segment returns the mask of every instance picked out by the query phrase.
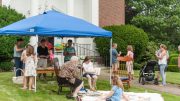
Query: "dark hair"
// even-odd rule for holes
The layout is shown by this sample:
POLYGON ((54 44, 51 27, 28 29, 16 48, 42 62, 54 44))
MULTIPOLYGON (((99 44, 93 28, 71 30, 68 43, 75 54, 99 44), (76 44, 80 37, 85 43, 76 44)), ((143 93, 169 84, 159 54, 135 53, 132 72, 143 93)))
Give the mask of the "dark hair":
POLYGON ((42 38, 41 43, 46 42, 46 41, 47 40, 43 39, 42 38))
POLYGON ((24 41, 22 38, 18 38, 20 39, 17 39, 17 42, 24 41))
POLYGON ((83 63, 89 61, 90 59, 90 57, 88 56, 86 56, 83 62, 83 63))
POLYGON ((72 43, 72 40, 70 39, 69 38, 68 43, 72 43))

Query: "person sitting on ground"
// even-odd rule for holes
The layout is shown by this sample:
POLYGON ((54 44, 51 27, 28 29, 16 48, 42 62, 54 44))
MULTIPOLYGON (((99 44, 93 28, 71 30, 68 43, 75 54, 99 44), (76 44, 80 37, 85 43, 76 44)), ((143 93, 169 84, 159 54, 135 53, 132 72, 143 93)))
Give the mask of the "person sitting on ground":
POLYGON ((83 68, 84 72, 83 77, 84 77, 88 78, 88 82, 90 87, 90 90, 95 91, 96 86, 97 76, 95 73, 95 68, 94 70, 93 64, 88 56, 86 56, 83 62, 83 68))
POLYGON ((124 89, 122 81, 121 81, 119 76, 117 75, 115 75, 113 79, 113 85, 112 89, 109 94, 106 95, 101 97, 102 100, 111 101, 121 101, 122 97, 126 100, 124 101, 128 101, 128 99, 123 92, 124 89))
POLYGON ((64 50, 64 54, 63 52, 64 58, 64 63, 68 61, 70 61, 70 60, 72 56, 76 56, 76 52, 74 47, 72 47, 72 40, 68 40, 68 45, 64 50))
POLYGON ((79 79, 78 74, 78 64, 79 60, 77 56, 72 56, 70 60, 70 61, 67 62, 62 65, 62 68, 59 72, 59 76, 61 81, 70 83, 73 87, 74 89, 73 93, 71 94, 71 98, 73 98, 77 97, 77 94, 83 86, 83 84, 82 80, 79 79))
MULTIPOLYGON (((48 49, 45 44, 46 44, 46 40, 44 39, 42 39, 41 42, 40 46, 38 46, 37 51, 39 60, 38 58, 38 68, 47 68, 47 60, 49 56, 48 49)), ((46 74, 43 74, 45 79, 46 75, 46 74)), ((39 74, 39 79, 41 75, 42 74, 39 74)))

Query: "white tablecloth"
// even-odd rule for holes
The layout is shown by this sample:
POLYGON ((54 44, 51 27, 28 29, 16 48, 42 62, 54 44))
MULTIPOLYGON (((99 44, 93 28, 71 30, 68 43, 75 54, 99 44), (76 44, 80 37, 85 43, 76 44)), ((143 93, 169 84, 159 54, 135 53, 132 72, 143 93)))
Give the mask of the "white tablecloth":
MULTIPOLYGON (((161 94, 155 93, 140 93, 128 92, 123 93, 128 97, 129 101, 164 101, 163 96, 162 98, 161 94)), ((83 101, 101 101, 99 100, 100 96, 84 96, 80 99, 83 101)), ((103 94, 101 95, 107 94, 110 92, 108 91, 97 91, 103 94)), ((124 101, 123 98, 122 101, 124 101)))

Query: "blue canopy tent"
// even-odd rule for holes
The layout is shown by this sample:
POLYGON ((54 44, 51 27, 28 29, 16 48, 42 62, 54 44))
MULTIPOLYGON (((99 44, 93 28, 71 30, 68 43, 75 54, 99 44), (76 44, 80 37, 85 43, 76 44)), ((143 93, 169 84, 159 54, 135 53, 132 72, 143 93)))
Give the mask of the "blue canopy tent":
MULTIPOLYGON (((66 37, 104 37, 111 38, 111 46, 112 44, 112 33, 96 26, 81 19, 70 16, 67 15, 53 10, 51 10, 46 12, 45 12, 42 14, 24 19, 9 25, 0 29, 0 35, 12 35, 31 36, 47 36, 66 37)), ((112 63, 111 59, 110 60, 110 64, 112 63)), ((113 56, 111 55, 110 55, 110 58, 113 56)))
POLYGON ((51 10, 39 15, 35 16, 25 19, 19 21, 9 25, 5 27, 0 29, 0 35, 33 35, 46 36, 50 36, 69 37, 112 37, 112 33, 96 26, 81 19, 70 16, 67 15, 53 10, 51 10))

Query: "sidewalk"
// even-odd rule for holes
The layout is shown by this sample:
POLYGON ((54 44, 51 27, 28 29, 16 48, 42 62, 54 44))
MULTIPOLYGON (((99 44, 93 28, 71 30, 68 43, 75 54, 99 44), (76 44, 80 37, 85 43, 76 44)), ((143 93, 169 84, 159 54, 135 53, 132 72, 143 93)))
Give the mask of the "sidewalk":
POLYGON ((134 87, 135 86, 145 88, 154 90, 162 92, 171 93, 169 94, 179 95, 180 97, 180 86, 176 84, 168 84, 165 86, 154 85, 153 83, 147 83, 144 85, 142 85, 138 83, 138 79, 135 79, 135 81, 134 79, 132 83, 134 87))
MULTIPOLYGON (((170 94, 179 95, 180 97, 180 85, 174 84, 168 84, 164 87, 162 86, 154 85, 153 82, 147 83, 144 85, 142 85, 138 83, 138 79, 136 78, 137 79, 133 80, 131 84, 132 84, 134 85, 132 86, 139 87, 146 89, 147 88, 148 89, 157 90, 155 91, 165 92, 170 94)), ((100 67, 102 68, 101 72, 101 76, 100 74, 99 79, 108 80, 109 80, 110 76, 109 68, 105 67, 100 67)))

